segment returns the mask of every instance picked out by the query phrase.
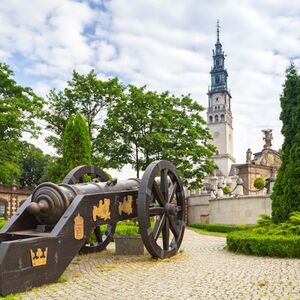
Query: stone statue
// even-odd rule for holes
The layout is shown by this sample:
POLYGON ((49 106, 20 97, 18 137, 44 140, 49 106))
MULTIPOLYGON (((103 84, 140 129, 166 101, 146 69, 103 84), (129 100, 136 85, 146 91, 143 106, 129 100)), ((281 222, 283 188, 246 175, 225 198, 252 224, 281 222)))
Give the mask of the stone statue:
POLYGON ((251 163, 252 153, 251 149, 249 147, 246 153, 246 163, 249 164, 251 163))
POLYGON ((272 129, 268 129, 266 130, 262 130, 262 131, 264 134, 265 135, 263 139, 265 142, 264 149, 270 149, 272 145, 272 142, 271 142, 273 138, 272 133, 272 129))

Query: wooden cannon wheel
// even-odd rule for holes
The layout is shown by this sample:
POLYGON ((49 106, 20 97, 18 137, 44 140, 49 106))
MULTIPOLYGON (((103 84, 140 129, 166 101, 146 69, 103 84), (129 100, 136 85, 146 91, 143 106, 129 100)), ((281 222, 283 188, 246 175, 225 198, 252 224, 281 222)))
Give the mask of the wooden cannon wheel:
POLYGON ((162 160, 160 161, 155 161, 148 166, 142 178, 139 190, 137 207, 138 211, 138 219, 140 228, 140 232, 145 246, 150 254, 154 257, 159 258, 165 258, 170 257, 176 254, 182 242, 185 227, 184 222, 185 198, 182 183, 174 165, 167 161, 162 160))
MULTIPOLYGON (((105 225, 97 226, 94 228, 94 232, 96 239, 96 244, 90 244, 87 240, 83 246, 79 252, 84 254, 103 251, 111 241, 112 241, 116 226, 117 223, 112 223, 105 225)), ((102 170, 94 166, 88 165, 82 165, 84 166, 79 166, 70 171, 63 180, 63 184, 68 184, 83 183, 84 181, 85 175, 91 176, 94 180, 102 182, 108 181, 109 179, 106 173, 102 170)))

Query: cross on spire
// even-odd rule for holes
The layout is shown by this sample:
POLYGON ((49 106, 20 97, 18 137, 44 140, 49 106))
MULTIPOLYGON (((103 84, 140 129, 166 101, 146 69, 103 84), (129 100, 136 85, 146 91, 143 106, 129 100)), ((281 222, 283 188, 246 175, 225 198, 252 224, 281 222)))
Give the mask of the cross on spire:
POLYGON ((217 19, 217 42, 219 42, 219 34, 220 30, 219 19, 217 19))

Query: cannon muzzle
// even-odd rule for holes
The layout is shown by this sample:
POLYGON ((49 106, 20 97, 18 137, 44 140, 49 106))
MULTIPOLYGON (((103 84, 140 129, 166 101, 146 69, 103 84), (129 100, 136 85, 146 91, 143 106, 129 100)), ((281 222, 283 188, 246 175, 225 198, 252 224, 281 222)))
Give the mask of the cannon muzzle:
POLYGON ((76 195, 73 191, 63 186, 59 186, 55 184, 46 182, 40 185, 36 188, 32 195, 32 203, 27 206, 27 211, 32 214, 38 219, 41 224, 50 225, 56 224, 62 215, 76 195))

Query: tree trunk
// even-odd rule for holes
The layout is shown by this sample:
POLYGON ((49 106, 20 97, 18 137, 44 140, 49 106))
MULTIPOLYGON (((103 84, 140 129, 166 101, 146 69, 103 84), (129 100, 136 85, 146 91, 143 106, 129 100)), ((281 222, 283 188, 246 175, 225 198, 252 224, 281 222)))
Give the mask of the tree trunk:
POLYGON ((139 146, 135 145, 136 151, 136 166, 137 178, 139 178, 139 160, 138 147, 139 146))

